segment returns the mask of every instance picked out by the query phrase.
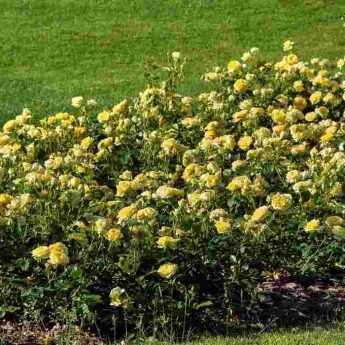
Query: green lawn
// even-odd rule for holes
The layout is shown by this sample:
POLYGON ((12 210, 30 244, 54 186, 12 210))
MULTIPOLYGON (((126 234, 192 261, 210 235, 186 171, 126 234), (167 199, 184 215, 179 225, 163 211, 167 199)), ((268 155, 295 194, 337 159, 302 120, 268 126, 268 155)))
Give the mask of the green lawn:
POLYGON ((345 2, 341 0, 129 0, 66 0, 54 1, 32 0, 0 0, 0 88, 1 122, 21 111, 22 107, 28 107, 39 115, 62 110, 68 110, 70 97, 80 95, 94 97, 99 101, 100 107, 112 104, 123 97, 133 95, 143 87, 143 63, 147 58, 164 59, 166 53, 176 50, 183 52, 189 59, 185 89, 192 93, 197 92, 200 86, 199 75, 215 64, 224 65, 230 57, 239 57, 243 51, 253 46, 259 46, 268 56, 280 55, 282 41, 288 38, 296 42, 301 56, 305 58, 316 56, 333 58, 343 56, 345 52, 345 31, 339 19, 345 10, 345 2))
MULTIPOLYGON (((345 331, 344 327, 339 327, 341 328, 327 330, 301 331, 297 331, 278 333, 268 333, 250 338, 210 338, 200 341, 181 344, 184 345, 345 345, 345 331)), ((160 343, 148 342, 144 345, 171 345, 171 343, 160 343)))

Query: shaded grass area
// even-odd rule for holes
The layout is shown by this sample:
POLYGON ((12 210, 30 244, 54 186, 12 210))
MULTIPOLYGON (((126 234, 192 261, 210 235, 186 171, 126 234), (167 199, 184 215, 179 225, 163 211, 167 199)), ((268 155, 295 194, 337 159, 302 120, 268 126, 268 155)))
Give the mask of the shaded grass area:
POLYGON ((167 52, 178 50, 188 57, 187 76, 184 88, 194 95, 201 89, 200 74, 215 65, 224 65, 230 58, 239 57, 248 47, 257 46, 270 58, 281 54, 281 42, 288 38, 296 42, 300 55, 304 58, 315 56, 334 58, 343 56, 345 52, 345 37, 340 18, 345 9, 345 2, 341 0, 175 0, 168 1, 154 0, 71 0, 49 1, 25 0, 0 0, 0 88, 1 122, 20 112, 23 107, 28 107, 39 115, 69 109, 70 98, 79 95, 96 98, 102 107, 110 105, 124 97, 133 95, 144 86, 144 62, 151 57, 162 62, 167 52))

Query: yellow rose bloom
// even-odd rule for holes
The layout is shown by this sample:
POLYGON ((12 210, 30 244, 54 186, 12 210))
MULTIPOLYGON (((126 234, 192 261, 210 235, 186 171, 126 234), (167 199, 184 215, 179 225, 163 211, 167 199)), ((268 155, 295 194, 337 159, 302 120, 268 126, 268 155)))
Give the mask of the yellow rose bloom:
POLYGON ((162 236, 157 240, 157 244, 159 248, 164 248, 164 249, 168 248, 171 249, 175 249, 179 240, 174 238, 170 236, 162 236))
POLYGON ((266 206, 262 206, 258 208, 253 212, 253 213, 251 217, 251 221, 258 222, 259 222, 265 219, 268 214, 269 210, 270 209, 266 206))
POLYGON ((207 188, 212 188, 218 185, 220 181, 220 175, 216 174, 205 174, 201 176, 200 179, 201 182, 204 183, 207 188))
POLYGON ((73 97, 71 103, 72 106, 76 108, 80 108, 83 102, 83 97, 81 96, 77 96, 79 97, 73 97))
POLYGON ((48 263, 49 263, 54 266, 66 266, 69 262, 69 258, 67 254, 61 251, 54 251, 50 253, 48 263))
POLYGON ((226 188, 230 191, 232 192, 240 190, 243 191, 247 190, 250 188, 251 182, 249 178, 247 176, 243 175, 244 176, 237 176, 232 179, 226 188))
POLYGON ((314 112, 307 112, 309 113, 305 114, 305 120, 309 122, 313 122, 313 121, 317 120, 317 114, 314 112))
POLYGON ((160 266, 157 272, 161 278, 168 279, 172 278, 176 273, 177 271, 177 265, 172 263, 165 263, 160 266))
POLYGON ((86 150, 92 145, 93 141, 94 140, 90 137, 87 137, 85 138, 81 141, 80 146, 82 149, 86 150))
POLYGON ((150 207, 148 207, 143 209, 142 209, 138 211, 137 212, 135 216, 137 220, 144 221, 148 221, 153 220, 156 216, 157 212, 154 208, 150 207))
POLYGON ((32 251, 32 256, 36 259, 47 259, 49 256, 49 247, 47 246, 40 246, 33 250, 32 251))
POLYGON ((314 232, 319 230, 320 226, 320 220, 316 219, 313 219, 311 220, 305 224, 304 229, 307 232, 314 232))
POLYGON ((49 259, 48 263, 54 266, 60 266, 58 265, 64 266, 68 264, 69 263, 68 250, 66 246, 62 243, 60 241, 49 246, 49 259))
POLYGON ((271 114, 271 117, 274 122, 280 124, 282 124, 286 122, 286 114, 284 110, 280 109, 274 109, 271 114))
POLYGON ((285 194, 277 193, 273 195, 271 201, 271 205, 274 210, 285 210, 289 208, 291 206, 292 202, 292 196, 289 194, 285 194))
POLYGON ((293 104, 295 108, 301 111, 302 111, 306 108, 307 104, 307 102, 304 97, 298 96, 296 97, 295 98, 293 104))
POLYGON ((240 62, 236 60, 231 60, 231 62, 230 60, 228 64, 227 68, 228 66, 228 71, 231 72, 237 72, 241 70, 242 66, 240 62))
POLYGON ((194 179, 198 177, 202 174, 202 166, 199 166, 201 165, 194 163, 190 163, 185 169, 182 176, 183 178, 186 182, 190 182, 194 179))
POLYGON ((17 124, 15 120, 10 120, 6 122, 3 126, 3 130, 5 133, 9 133, 13 131, 15 128, 17 124))
POLYGON ((125 290, 119 287, 116 287, 111 290, 109 295, 110 301, 110 305, 116 307, 118 307, 127 308, 129 303, 129 299, 126 295, 126 294, 125 290))
POLYGON ((329 109, 327 107, 323 106, 320 107, 316 109, 315 110, 315 111, 320 117, 324 119, 328 117, 329 113, 329 109))
POLYGON ((13 198, 12 196, 6 193, 0 193, 0 207, 4 207, 10 203, 13 198))
POLYGON ((116 242, 121 240, 124 237, 122 233, 121 229, 117 228, 111 228, 107 233, 107 239, 110 241, 116 242))
POLYGON ((221 217, 220 219, 215 222, 215 224, 216 230, 218 234, 226 234, 230 232, 232 228, 232 224, 230 219, 221 217))
POLYGON ((294 91, 301 92, 305 90, 304 86, 303 81, 299 80, 297 82, 296 80, 293 84, 293 88, 296 90, 294 91))
POLYGON ((169 138, 171 139, 167 139, 162 142, 161 147, 164 153, 167 155, 171 156, 176 155, 179 150, 180 146, 178 142, 173 138, 169 138))
POLYGON ((299 62, 298 57, 294 54, 289 54, 286 58, 287 63, 290 65, 294 65, 298 63, 299 62))
POLYGON ((116 196, 121 197, 123 197, 129 193, 133 190, 133 182, 131 181, 121 181, 117 184, 116 189, 116 196))
POLYGON ((301 172, 297 170, 290 170, 286 175, 286 179, 288 183, 294 183, 298 182, 301 178, 301 172))
POLYGON ((311 104, 314 105, 320 102, 320 101, 322 97, 322 93, 319 91, 315 91, 317 92, 312 93, 309 99, 310 99, 311 104))
POLYGON ((234 89, 236 93, 243 93, 247 91, 248 89, 248 84, 246 80, 244 79, 238 79, 234 84, 234 89))
POLYGON ((245 151, 248 151, 253 141, 252 137, 250 136, 244 136, 239 139, 238 144, 239 148, 245 151))
POLYGON ((182 197, 184 193, 183 192, 183 191, 176 188, 171 187, 167 186, 160 186, 157 190, 155 194, 158 198, 165 199, 176 197, 182 197))
POLYGON ((120 222, 126 220, 130 219, 136 212, 137 210, 135 206, 130 205, 130 206, 125 207, 119 210, 117 217, 120 222))
POLYGON ((110 119, 110 113, 108 111, 104 111, 100 113, 99 113, 97 117, 98 122, 103 123, 105 123, 109 121, 110 119))

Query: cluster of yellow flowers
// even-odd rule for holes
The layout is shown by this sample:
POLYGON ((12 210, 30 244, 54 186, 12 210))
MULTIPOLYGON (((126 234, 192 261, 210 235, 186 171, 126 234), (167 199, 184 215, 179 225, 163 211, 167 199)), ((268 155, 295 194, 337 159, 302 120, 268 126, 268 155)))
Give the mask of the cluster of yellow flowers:
MULTIPOLYGON (((196 236, 230 236, 235 232, 255 236, 287 227, 306 236, 320 232, 339 238, 345 237, 344 203, 345 147, 345 101, 344 58, 333 64, 327 60, 313 59, 309 62, 302 62, 293 51, 294 42, 286 41, 283 48, 286 53, 278 63, 262 62, 259 50, 255 47, 243 55, 241 61, 231 60, 225 68, 218 67, 204 75, 205 82, 214 84, 214 90, 194 97, 180 95, 166 83, 150 85, 136 98, 126 100, 92 117, 95 101, 78 97, 72 98, 72 105, 76 110, 71 113, 58 113, 36 121, 27 109, 14 119, 5 123, 0 134, 0 176, 3 188, 0 197, 0 222, 8 226, 25 222, 31 226, 35 238, 48 243, 57 238, 67 244, 59 242, 34 248, 31 253, 36 260, 48 259, 48 264, 56 267, 73 262, 73 253, 68 254, 67 245, 73 241, 82 243, 90 236, 109 242, 109 246, 122 248, 123 254, 145 238, 160 259, 154 269, 159 277, 170 280, 181 270, 174 254, 196 236), (50 218, 35 228, 37 216, 50 218)), ((126 305, 127 298, 120 288, 111 291, 112 305, 126 305)), ((175 52, 173 57, 175 66, 180 62, 181 56, 175 52)))
POLYGON ((41 260, 45 259, 49 259, 48 262, 49 264, 54 266, 63 265, 63 266, 69 264, 68 250, 66 246, 62 243, 61 242, 57 242, 48 246, 40 246, 33 250, 32 252, 32 256, 36 259, 41 260))

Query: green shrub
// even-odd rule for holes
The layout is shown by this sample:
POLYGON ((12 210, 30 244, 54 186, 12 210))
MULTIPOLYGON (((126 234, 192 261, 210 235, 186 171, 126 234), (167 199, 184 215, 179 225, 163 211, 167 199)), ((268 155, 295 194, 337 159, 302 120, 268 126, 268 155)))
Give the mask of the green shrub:
POLYGON ((283 47, 287 52, 278 63, 264 62, 256 48, 243 55, 242 62, 230 61, 226 69, 218 67, 203 76, 208 91, 196 97, 183 96, 177 91, 183 76, 184 62, 177 51, 170 56, 168 66, 147 71, 148 86, 142 93, 98 114, 93 113, 94 101, 77 97, 72 100, 74 112, 53 114, 41 120, 33 118, 28 110, 5 124, 0 135, 0 227, 0 316, 7 318, 52 322, 68 320, 86 325, 95 324, 119 335, 128 332, 182 336, 193 330, 224 331, 243 321, 253 324, 260 321, 256 285, 270 276, 287 272, 295 276, 317 275, 326 276, 345 267, 344 179, 345 155, 344 95, 345 83, 342 71, 344 60, 338 60, 338 72, 329 61, 314 59, 308 63, 301 62, 293 52, 293 42, 286 42, 283 47), (169 74, 162 82, 160 71, 169 74))

